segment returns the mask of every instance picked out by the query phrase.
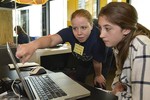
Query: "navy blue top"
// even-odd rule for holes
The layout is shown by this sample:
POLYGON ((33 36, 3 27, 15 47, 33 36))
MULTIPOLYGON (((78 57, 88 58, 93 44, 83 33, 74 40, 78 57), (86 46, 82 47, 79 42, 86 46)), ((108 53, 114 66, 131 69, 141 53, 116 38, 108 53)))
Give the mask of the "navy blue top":
POLYGON ((83 61, 91 61, 93 59, 99 62, 103 62, 105 58, 105 45, 101 38, 99 37, 100 33, 99 29, 95 26, 93 26, 93 30, 92 28, 91 33, 89 37, 85 42, 81 43, 76 39, 73 33, 72 27, 70 27, 72 26, 68 27, 59 31, 57 34, 59 34, 61 37, 64 43, 67 42, 69 42, 70 43, 72 48, 72 52, 74 56, 78 59, 82 60, 83 61), (73 52, 75 44, 76 43, 82 45, 84 48, 83 54, 82 56, 74 52, 73 52))
POLYGON ((27 43, 29 42, 29 38, 27 34, 23 33, 19 33, 18 36, 18 44, 22 44, 27 43))

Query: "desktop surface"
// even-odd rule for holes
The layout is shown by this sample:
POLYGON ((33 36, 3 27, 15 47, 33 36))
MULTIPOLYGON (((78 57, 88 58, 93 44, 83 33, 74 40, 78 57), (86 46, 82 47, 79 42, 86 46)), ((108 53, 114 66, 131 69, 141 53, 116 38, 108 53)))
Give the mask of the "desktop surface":
POLYGON ((80 100, 118 100, 117 96, 113 95, 114 94, 107 93, 101 90, 99 90, 93 87, 86 84, 81 83, 81 85, 85 87, 86 89, 90 90, 91 94, 89 97, 87 97, 79 99, 80 100))

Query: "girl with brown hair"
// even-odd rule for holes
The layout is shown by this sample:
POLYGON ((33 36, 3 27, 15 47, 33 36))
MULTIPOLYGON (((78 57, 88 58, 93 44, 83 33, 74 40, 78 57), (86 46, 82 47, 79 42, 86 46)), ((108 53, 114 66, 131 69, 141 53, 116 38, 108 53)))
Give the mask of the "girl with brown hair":
POLYGON ((117 67, 116 76, 112 85, 112 93, 118 96, 120 100, 149 100, 150 96, 148 91, 150 90, 150 77, 149 79, 150 73, 150 31, 145 27, 138 23, 138 16, 135 8, 131 5, 127 3, 121 2, 111 2, 101 9, 100 13, 99 14, 99 18, 98 22, 101 33, 100 36, 108 47, 113 47, 114 53, 115 54, 117 67))

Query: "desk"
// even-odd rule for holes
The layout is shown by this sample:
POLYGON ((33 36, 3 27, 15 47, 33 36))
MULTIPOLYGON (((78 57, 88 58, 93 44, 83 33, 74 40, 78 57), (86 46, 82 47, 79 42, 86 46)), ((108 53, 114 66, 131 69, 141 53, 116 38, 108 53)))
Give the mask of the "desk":
MULTIPOLYGON (((79 99, 80 100, 117 100, 117 97, 111 94, 109 94, 103 91, 96 89, 95 88, 85 84, 81 83, 81 85, 82 85, 86 88, 91 91, 91 95, 87 97, 79 99)), ((15 71, 13 70, 9 70, 8 66, 6 65, 4 66, 0 66, 0 71, 1 75, 0 78, 7 77, 12 78, 10 79, 14 79, 18 77, 15 71)), ((23 75, 28 75, 28 71, 21 71, 25 74, 23 75)))
POLYGON ((105 92, 101 90, 99 90, 93 87, 86 84, 82 84, 84 83, 80 84, 86 88, 86 89, 90 90, 91 94, 89 97, 82 98, 79 100, 118 100, 117 97, 111 94, 105 92))
POLYGON ((71 53, 72 52, 71 47, 70 45, 64 44, 62 46, 54 48, 49 48, 41 49, 37 49, 35 53, 33 55, 29 60, 29 61, 34 62, 35 62, 41 65, 41 64, 40 60, 41 56, 54 55, 58 54, 71 53))

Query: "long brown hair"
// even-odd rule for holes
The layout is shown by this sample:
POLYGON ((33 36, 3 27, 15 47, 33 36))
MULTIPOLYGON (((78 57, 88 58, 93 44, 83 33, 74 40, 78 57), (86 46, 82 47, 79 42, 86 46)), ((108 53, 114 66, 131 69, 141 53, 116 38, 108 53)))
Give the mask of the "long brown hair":
POLYGON ((111 2, 101 9, 101 10, 98 17, 102 16, 106 16, 108 21, 119 26, 123 29, 129 29, 132 31, 127 35, 125 37, 116 47, 119 51, 118 56, 117 54, 117 59, 118 63, 117 61, 118 66, 122 68, 125 61, 128 55, 130 42, 138 35, 147 35, 150 39, 150 30, 148 30, 148 29, 137 22, 138 18, 137 12, 135 8, 131 5, 127 3, 123 2, 111 2))

